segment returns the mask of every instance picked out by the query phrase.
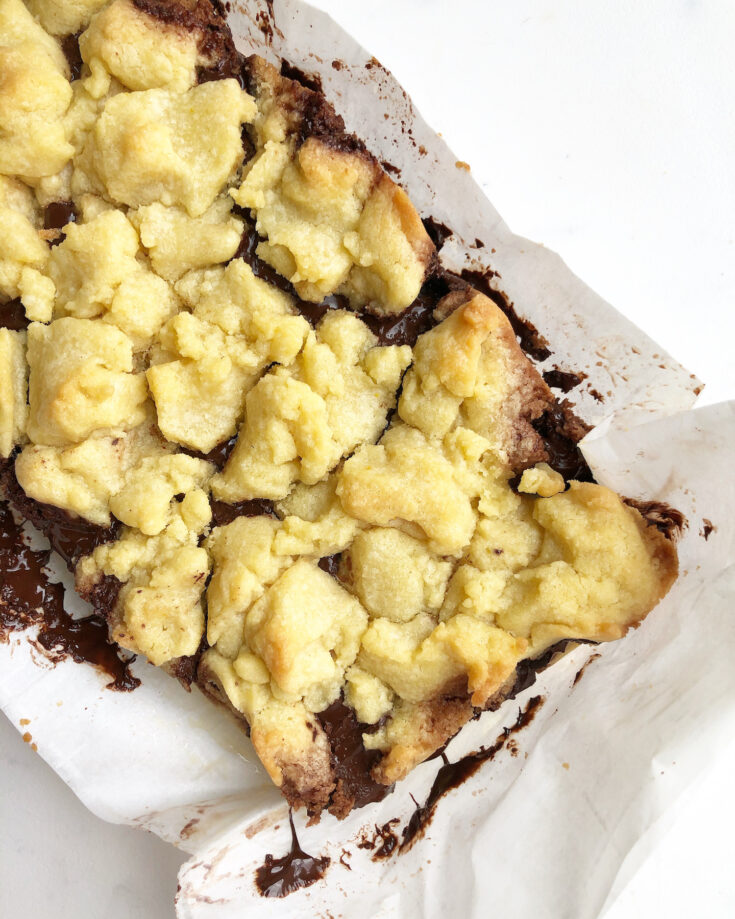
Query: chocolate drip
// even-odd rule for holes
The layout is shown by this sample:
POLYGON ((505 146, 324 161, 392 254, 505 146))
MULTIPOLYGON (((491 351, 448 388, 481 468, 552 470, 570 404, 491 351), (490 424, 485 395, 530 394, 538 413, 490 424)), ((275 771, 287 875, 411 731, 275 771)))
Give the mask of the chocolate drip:
POLYGON ((377 726, 361 725, 353 712, 340 698, 317 716, 330 744, 336 782, 329 809, 336 817, 343 817, 354 807, 361 807, 381 800, 394 788, 373 781, 371 771, 383 755, 378 751, 366 750, 361 735, 375 730, 377 726))
POLYGON ((453 235, 453 230, 445 224, 430 216, 421 220, 425 229, 436 249, 440 250, 447 238, 453 235))
POLYGON ((282 76, 300 83, 304 87, 316 93, 322 93, 323 89, 320 76, 316 73, 308 74, 285 59, 282 59, 280 70, 282 76))
POLYGON ((289 818, 292 842, 290 851, 283 858, 275 858, 270 854, 266 854, 264 864, 257 868, 255 874, 257 887, 261 895, 268 898, 284 897, 297 890, 310 886, 323 878, 331 862, 330 858, 326 856, 316 858, 305 852, 300 846, 296 833, 291 812, 289 812, 289 818))
POLYGON ((556 402, 539 417, 531 422, 533 427, 542 438, 547 454, 547 463, 564 477, 566 481, 575 480, 585 482, 594 482, 593 475, 577 444, 590 428, 574 414, 566 400, 560 403, 556 402))
POLYGON ((508 319, 523 351, 532 358, 540 362, 545 360, 552 354, 547 341, 530 321, 522 318, 516 312, 514 306, 503 292, 493 289, 489 281, 495 274, 490 268, 483 271, 463 269, 460 275, 463 279, 495 302, 504 313, 508 319))
POLYGON ((1 478, 7 496, 13 506, 28 520, 47 537, 53 549, 59 553, 72 571, 79 559, 92 553, 97 546, 114 540, 118 535, 121 524, 114 518, 110 527, 100 527, 80 517, 74 516, 59 508, 30 499, 20 486, 15 476, 12 462, 4 471, 1 478))
POLYGON ((21 331, 26 329, 29 325, 29 321, 26 316, 24 308, 20 299, 15 299, 0 305, 0 328, 4 328, 15 331, 21 331))
POLYGON ((70 34, 64 37, 61 41, 62 50, 68 63, 70 70, 70 78, 72 82, 80 78, 83 62, 79 46, 79 39, 81 32, 70 34))
POLYGON ((221 501, 211 500, 213 525, 218 526, 225 526, 239 517, 254 517, 264 515, 276 517, 273 502, 266 499, 254 499, 233 504, 229 504, 221 501))
POLYGON ((585 644, 598 644, 594 641, 583 639, 562 639, 554 644, 541 655, 532 659, 524 659, 517 665, 514 685, 502 701, 513 699, 518 695, 533 685, 536 681, 538 674, 547 668, 557 656, 563 654, 570 645, 585 644))
POLYGON ((22 631, 35 624, 40 629, 34 643, 54 664, 68 658, 80 663, 89 663, 111 678, 106 688, 121 691, 131 691, 141 684, 130 672, 128 667, 134 658, 124 659, 117 645, 109 641, 107 624, 95 616, 75 620, 64 610, 64 586, 60 583, 51 581, 46 570, 50 552, 33 550, 26 543, 21 529, 16 523, 6 504, 0 504, 0 570, 4 573, 0 586, 0 640, 6 640, 9 632, 22 631))
POLYGON ((586 378, 586 374, 560 370, 556 365, 552 370, 545 371, 542 375, 544 380, 549 387, 555 388, 567 393, 582 382, 586 378))
POLYGON ((654 526, 669 539, 677 538, 688 524, 686 517, 678 510, 663 502, 655 501, 641 501, 625 498, 625 503, 637 509, 648 523, 654 526))
POLYGON ((447 763, 439 769, 425 803, 417 807, 403 831, 400 852, 408 850, 416 840, 422 836, 433 817, 440 799, 451 790, 458 787, 466 780, 476 773, 485 761, 490 760, 505 746, 511 736, 530 724, 544 701, 544 697, 536 696, 529 700, 524 710, 520 711, 516 722, 510 727, 504 728, 492 746, 467 755, 455 763, 447 763))

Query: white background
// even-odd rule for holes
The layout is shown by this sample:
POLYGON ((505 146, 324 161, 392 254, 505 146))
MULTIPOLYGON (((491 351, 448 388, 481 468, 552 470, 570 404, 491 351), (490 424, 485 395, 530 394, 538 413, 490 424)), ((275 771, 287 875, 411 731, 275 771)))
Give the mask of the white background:
MULTIPOLYGON (((317 0, 401 80, 423 114, 464 160, 512 229, 559 252, 574 271, 707 383, 701 404, 735 397, 733 350, 735 274, 735 10, 732 0, 340 0, 317 0)), ((179 853, 146 833, 105 824, 93 817, 0 714, 0 919, 172 919, 179 853)), ((659 830, 663 841, 606 914, 606 919, 735 917, 735 847, 730 829, 735 818, 735 745, 688 793, 659 830)))

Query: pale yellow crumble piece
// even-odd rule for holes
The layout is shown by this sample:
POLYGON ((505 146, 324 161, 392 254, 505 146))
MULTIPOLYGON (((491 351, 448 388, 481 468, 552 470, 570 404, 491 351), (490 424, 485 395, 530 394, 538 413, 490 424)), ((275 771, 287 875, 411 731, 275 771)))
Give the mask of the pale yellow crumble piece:
POLYGON ((0 236, 0 299, 21 298, 28 318, 32 320, 48 322, 51 318, 55 291, 54 285, 44 273, 49 259, 49 248, 34 224, 22 211, 0 206, 0 225, 2 229, 0 236))
POLYGON ((168 439, 205 453, 233 435, 242 416, 247 393, 270 362, 290 363, 299 351, 308 332, 309 325, 293 308, 291 298, 254 277, 250 267, 238 258, 223 269, 218 268, 186 274, 176 286, 176 290, 192 311, 178 314, 162 329, 159 348, 147 373, 147 378, 157 408, 160 429, 168 439))
POLYGON ((229 261, 236 253, 242 236, 243 222, 231 214, 232 200, 224 196, 216 199, 210 208, 200 217, 192 218, 182 209, 155 204, 144 207, 128 215, 139 231, 141 241, 148 253, 154 270, 162 277, 171 282, 177 281, 188 271, 207 267, 229 261))
POLYGON ((424 543, 396 529, 390 528, 372 528, 358 533, 347 553, 351 586, 372 617, 383 617, 399 622, 407 621, 421 612, 436 612, 441 605, 452 569, 452 564, 431 554, 424 543))
POLYGON ((41 213, 32 189, 20 180, 0 174, 0 209, 6 209, 17 212, 27 219, 34 228, 38 229, 42 227, 41 213))
POLYGON ((45 30, 53 35, 62 36, 76 33, 88 24, 93 14, 105 6, 108 0, 26 0, 27 5, 33 15, 37 17, 45 30))
POLYGON ((563 476, 554 470, 546 463, 538 463, 534 467, 524 470, 518 487, 518 491, 525 494, 533 494, 547 498, 564 491, 566 486, 563 476))
POLYGON ((177 298, 169 285, 146 267, 137 257, 139 253, 139 239, 134 227, 122 212, 115 210, 104 210, 88 222, 68 225, 65 231, 66 238, 52 250, 47 271, 56 288, 56 315, 87 319, 101 318, 106 322, 116 326, 129 336, 136 350, 146 348, 165 322, 177 309, 177 298))
POLYGON ((258 254, 292 282, 301 298, 318 302, 337 291, 346 294, 354 307, 370 302, 382 311, 397 312, 409 306, 418 295, 433 248, 420 220, 404 192, 390 180, 371 156, 357 152, 339 150, 312 136, 294 151, 291 142, 268 140, 246 168, 243 184, 232 193, 237 203, 254 211, 258 232, 267 239, 258 246, 258 254))
POLYGON ((307 708, 313 711, 321 711, 338 697, 346 668, 354 662, 367 621, 367 614, 358 601, 331 577, 312 562, 300 558, 280 576, 250 608, 245 620, 244 635, 247 649, 258 655, 268 668, 273 692, 293 701, 303 700, 307 708))
POLYGON ((473 493, 467 490, 466 465, 452 463, 452 443, 445 445, 428 439, 418 430, 399 424, 390 429, 377 445, 363 445, 346 461, 340 474, 337 491, 344 509, 350 515, 369 524, 380 526, 397 526, 426 541, 429 549, 438 555, 459 556, 471 540, 476 522, 476 513, 472 505, 473 493))
POLYGON ((352 665, 345 674, 345 701, 354 711, 359 722, 365 724, 374 724, 392 711, 395 701, 395 695, 389 687, 375 676, 356 665, 352 665))
POLYGON ((425 701, 449 689, 455 681, 465 682, 473 705, 482 706, 501 688, 526 652, 529 642, 467 614, 459 613, 447 621, 437 624, 431 616, 423 613, 408 622, 396 622, 383 618, 373 620, 362 638, 358 664, 366 671, 376 676, 404 700, 416 703, 425 701))
POLYGON ((317 729, 316 719, 302 702, 285 702, 275 698, 270 688, 267 670, 261 660, 245 651, 235 663, 212 649, 208 649, 202 657, 200 665, 200 681, 212 691, 212 684, 216 685, 216 693, 231 705, 235 711, 246 718, 253 746, 273 782, 281 788, 302 790, 318 788, 331 773, 331 752, 324 732, 317 729), (244 676, 240 677, 236 666, 244 676))
POLYGON ((26 333, 2 328, 0 332, 0 457, 8 457, 14 448, 24 437, 28 411, 27 406, 27 386, 28 372, 25 353, 26 333))
POLYGON ((240 127, 254 118, 255 102, 233 79, 203 83, 182 94, 160 89, 118 94, 109 99, 89 135, 82 154, 76 161, 72 188, 74 192, 97 191, 116 203, 136 207, 159 203, 168 206, 183 206, 191 217, 198 217, 205 213, 244 159, 240 127))
POLYGON ((110 508, 115 517, 128 526, 136 528, 146 535, 157 536, 171 521, 174 511, 172 504, 174 496, 188 494, 196 488, 202 488, 213 473, 215 468, 212 464, 182 453, 143 459, 127 476, 123 488, 110 499, 110 508))
POLYGON ((30 181, 59 172, 70 159, 74 152, 66 137, 63 120, 72 98, 66 61, 59 44, 40 27, 20 0, 0 0, 0 173, 11 176, 15 175, 30 181))
POLYGON ((267 516, 237 518, 226 526, 215 528, 205 544, 212 557, 213 573, 207 595, 208 603, 208 617, 207 636, 209 644, 225 657, 235 659, 242 645, 245 616, 252 605, 292 562, 292 557, 274 552, 274 540, 281 522, 267 516))
POLYGON ((77 568, 77 586, 86 594, 103 575, 112 575, 123 583, 110 623, 111 637, 123 647, 146 656, 157 667, 176 658, 195 654, 204 634, 205 623, 202 598, 210 568, 207 551, 198 545, 199 536, 210 520, 211 512, 205 491, 195 488, 176 506, 173 519, 161 533, 155 536, 147 536, 135 530, 125 529, 119 540, 98 547, 93 554, 82 559, 77 568))
POLYGON ((282 524, 274 539, 274 549, 278 554, 307 555, 318 559, 336 554, 346 549, 352 542, 359 529, 359 523, 344 512, 336 493, 337 478, 334 474, 313 486, 297 484, 288 497, 278 504, 278 509, 283 516, 282 524))
POLYGON ((129 90, 167 89, 176 92, 183 92, 195 85, 199 35, 194 31, 187 32, 155 19, 138 9, 128 0, 115 0, 95 16, 78 41, 82 57, 91 72, 84 80, 87 91, 94 97, 99 98, 108 92, 113 77, 129 90))
POLYGON ((60 446, 85 440, 94 432, 135 427, 144 420, 147 389, 144 375, 133 373, 133 349, 131 340, 119 330, 105 323, 68 317, 57 320, 47 326, 32 322, 28 330, 28 361, 30 369, 28 435, 34 443, 60 446))
POLYGON ((572 482, 566 492, 534 501, 533 518, 543 528, 544 538, 540 552, 533 565, 516 573, 508 586, 503 607, 496 618, 501 627, 528 639, 531 653, 538 654, 562 637, 581 637, 602 642, 619 638, 662 598, 676 574, 671 571, 672 546, 652 527, 648 527, 637 512, 625 505, 615 493, 601 486, 589 483, 572 482))
POLYGON ((19 483, 28 496, 40 502, 58 507, 105 528, 111 524, 110 509, 111 498, 122 490, 131 471, 136 469, 144 459, 161 459, 171 450, 153 430, 152 422, 148 421, 128 432, 123 431, 91 437, 78 444, 60 447, 35 444, 27 444, 16 459, 15 473, 19 483))
POLYGON ((455 293, 444 299, 445 309, 453 310, 448 317, 433 329, 419 337, 414 349, 414 362, 405 379, 398 407, 400 418, 429 436, 441 437, 458 425, 475 431, 487 440, 494 455, 507 467, 511 467, 518 456, 525 458, 543 449, 538 435, 529 423, 547 407, 550 397, 548 389, 524 358, 508 320, 496 304, 482 294, 473 291, 455 293))
POLYGON ((236 445, 222 474, 213 478, 213 493, 222 500, 233 501, 259 497, 277 499, 285 497, 296 482, 315 484, 336 466, 340 459, 362 442, 377 438, 393 405, 402 372, 410 360, 410 348, 391 346, 379 349, 374 336, 363 322, 351 314, 336 310, 326 315, 315 332, 310 332, 300 354, 290 367, 270 370, 247 395, 245 420, 236 445), (377 352, 392 371, 384 375, 375 373, 375 356, 369 366, 381 381, 377 383, 364 368, 364 362, 371 351, 377 352))

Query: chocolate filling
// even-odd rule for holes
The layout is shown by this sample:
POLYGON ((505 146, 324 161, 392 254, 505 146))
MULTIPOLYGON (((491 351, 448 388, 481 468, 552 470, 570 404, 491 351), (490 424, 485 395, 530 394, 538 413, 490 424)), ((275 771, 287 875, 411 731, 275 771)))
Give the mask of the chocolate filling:
POLYGON ((225 526, 239 517, 254 517, 264 515, 276 517, 273 501, 265 499, 256 499, 230 504, 212 499, 211 502, 213 526, 225 526))
POLYGON ((15 331, 21 331, 26 329, 29 325, 29 321, 26 316, 24 308, 20 299, 14 299, 6 303, 0 305, 0 328, 4 328, 15 331))
POLYGON ((75 620, 64 610, 64 586, 60 583, 51 581, 46 569, 50 554, 49 550, 39 551, 31 549, 26 543, 21 529, 15 521, 7 505, 0 503, 0 571, 4 572, 0 586, 0 640, 6 640, 10 632, 23 631, 34 625, 38 626, 38 634, 33 643, 54 664, 66 659, 91 664, 111 678, 106 688, 121 691, 131 691, 141 683, 130 673, 129 666, 134 658, 125 658, 117 645, 108 640, 108 629, 106 623, 95 615, 75 620))
POLYGON ((317 716, 330 744, 336 784, 336 788, 331 797, 329 809, 333 815, 340 818, 346 816, 353 807, 358 808, 381 800, 392 791, 394 786, 387 786, 374 781, 371 775, 371 770, 383 756, 379 751, 365 750, 362 735, 376 730, 379 725, 365 725, 358 722, 354 712, 339 698, 317 716))
POLYGON ((76 222, 78 214, 72 201, 56 201, 48 204, 44 210, 44 229, 61 229, 69 223, 76 222))
POLYGON ((577 444, 590 428, 574 414, 568 402, 556 402, 538 418, 530 422, 542 439, 547 455, 547 463, 564 477, 565 481, 574 480, 584 482, 594 482, 594 477, 577 444))
POLYGON ((0 475, 0 483, 4 488, 7 498, 19 513, 46 536, 54 550, 58 552, 72 571, 81 557, 91 554, 96 547, 116 539, 119 533, 121 525, 115 518, 110 527, 101 527, 59 508, 33 500, 27 496, 19 484, 15 475, 14 466, 11 461, 0 475))
POLYGON ((61 39, 61 44, 62 50, 68 63, 70 71, 70 80, 74 81, 80 78, 83 65, 79 44, 80 32, 74 34, 70 34, 61 39))
POLYGON ((184 447, 180 447, 181 452, 193 457, 212 463, 220 470, 224 467, 237 441, 237 435, 233 435, 232 437, 216 446, 208 453, 203 453, 184 447))
POLYGON ((264 864, 257 868, 255 875, 257 888, 262 896, 269 898, 279 898, 284 897, 297 890, 308 887, 323 878, 331 862, 329 856, 315 857, 305 852, 300 846, 294 826, 292 813, 288 812, 291 831, 291 850, 282 858, 275 858, 270 854, 266 854, 264 864))
POLYGON ((422 219, 423 225, 432 242, 437 250, 441 249, 446 239, 453 235, 453 230, 445 224, 434 219, 430 216, 422 219))

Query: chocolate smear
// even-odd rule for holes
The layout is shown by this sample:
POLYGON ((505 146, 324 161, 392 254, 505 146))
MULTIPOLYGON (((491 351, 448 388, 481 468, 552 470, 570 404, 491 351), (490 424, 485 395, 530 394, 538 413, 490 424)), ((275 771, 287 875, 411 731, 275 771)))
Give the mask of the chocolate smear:
POLYGON ((360 724, 352 710, 339 698, 317 716, 330 744, 336 783, 336 787, 331 798, 329 809, 334 816, 345 817, 353 807, 358 808, 381 800, 393 790, 393 786, 386 786, 373 780, 371 770, 383 756, 379 751, 365 749, 362 734, 372 732, 378 727, 360 724))
POLYGON ((542 375, 544 380, 549 387, 561 390, 562 392, 567 393, 577 386, 586 378, 586 374, 562 370, 555 365, 552 370, 545 371, 542 375))
POLYGON ((319 93, 323 92, 321 77, 316 73, 307 74, 302 70, 285 59, 282 59, 280 70, 282 76, 300 83, 304 87, 314 92, 319 93))
POLYGON ((439 769, 426 801, 423 805, 417 807, 403 831, 399 851, 404 852, 411 848, 414 842, 423 835, 431 820, 442 797, 476 773, 484 762, 493 758, 506 744, 511 736, 526 727, 533 719, 545 700, 541 695, 530 698, 524 710, 520 711, 516 722, 510 727, 503 729, 492 746, 467 755, 455 763, 446 764, 439 769))
POLYGON ((462 269, 461 277, 479 291, 493 300, 505 314, 511 325, 522 350, 529 356, 539 362, 546 360, 552 354, 547 341, 530 321, 519 316, 516 312, 513 304, 503 292, 494 289, 490 283, 490 279, 496 275, 491 269, 481 270, 462 269))
POLYGON ((576 686, 582 678, 588 666, 596 660, 602 656, 598 653, 596 653, 591 655, 587 661, 583 665, 576 674, 572 684, 572 686, 576 686))
POLYGON ((453 235, 453 230, 445 224, 430 216, 421 220, 425 229, 436 249, 440 250, 447 238, 453 235))
POLYGON ((686 517, 678 510, 663 502, 657 501, 640 501, 629 498, 623 498, 625 503, 638 510, 648 524, 654 526, 670 540, 676 540, 688 525, 686 517))
POLYGON ((74 81, 80 78, 83 65, 79 44, 79 40, 81 32, 68 35, 61 39, 61 44, 62 50, 66 58, 70 71, 70 80, 74 81))
POLYGON ((266 854, 264 864, 258 867, 255 873, 257 887, 261 895, 268 898, 282 898, 300 889, 310 886, 323 878, 331 862, 330 858, 326 856, 317 858, 306 853, 300 846, 294 826, 292 812, 289 810, 289 818, 292 842, 290 851, 281 858, 275 858, 270 854, 266 854))
POLYGON ((339 553, 334 555, 323 557, 318 561, 318 567, 336 579, 338 578, 341 558, 341 553, 339 553))
POLYGON ((703 518, 702 522, 703 524, 702 530, 700 531, 700 535, 707 541, 712 532, 717 530, 716 528, 708 518, 703 518))
POLYGON ((0 305, 0 327, 14 331, 22 331, 28 328, 29 322, 25 314, 24 308, 20 299, 14 299, 0 305))
POLYGON ((107 624, 96 615, 74 620, 64 609, 64 587, 60 582, 51 582, 46 567, 50 554, 49 550, 33 550, 27 544, 21 528, 15 521, 7 504, 0 504, 0 570, 3 574, 0 590, 0 640, 7 640, 9 633, 23 631, 34 625, 38 626, 38 634, 33 644, 54 664, 66 659, 91 664, 111 679, 106 688, 119 691, 131 691, 141 683, 130 673, 129 666, 134 658, 124 658, 118 646, 109 641, 107 624))
POLYGON ((575 480, 585 482, 594 482, 594 477, 577 443, 589 431, 589 426, 576 416, 567 401, 561 402, 556 402, 537 419, 531 421, 532 426, 542 438, 547 455, 547 463, 564 477, 565 481, 575 480))

